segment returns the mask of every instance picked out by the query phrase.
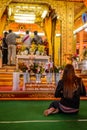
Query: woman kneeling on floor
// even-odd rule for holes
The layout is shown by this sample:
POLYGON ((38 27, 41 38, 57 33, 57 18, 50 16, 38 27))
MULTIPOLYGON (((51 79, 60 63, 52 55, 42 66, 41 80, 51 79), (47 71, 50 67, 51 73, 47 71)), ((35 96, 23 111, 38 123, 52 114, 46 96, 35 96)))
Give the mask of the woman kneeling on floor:
POLYGON ((56 99, 57 97, 61 97, 60 101, 54 101, 50 104, 48 109, 44 111, 44 115, 47 116, 51 114, 54 114, 59 112, 68 113, 77 113, 79 112, 80 100, 80 96, 86 96, 86 90, 81 78, 77 77, 75 74, 74 68, 73 65, 69 64, 67 64, 64 69, 63 75, 61 80, 58 83, 55 93, 55 94, 56 99))

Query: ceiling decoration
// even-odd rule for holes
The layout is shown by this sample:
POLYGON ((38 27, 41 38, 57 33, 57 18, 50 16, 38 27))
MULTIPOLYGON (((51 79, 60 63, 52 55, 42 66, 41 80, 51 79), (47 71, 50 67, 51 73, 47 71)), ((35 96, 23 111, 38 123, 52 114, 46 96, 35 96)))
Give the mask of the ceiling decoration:
POLYGON ((0 0, 0 18, 1 18, 6 8, 12 0, 0 0))
POLYGON ((14 4, 16 3, 11 3, 10 5, 9 3, 8 10, 8 20, 13 21, 19 22, 22 23, 26 23, 24 22, 29 23, 38 23, 42 22, 46 15, 49 14, 49 7, 48 6, 44 4, 45 5, 37 4, 28 4, 18 3, 14 4))
MULTIPOLYGON (((2 15, 6 8, 8 7, 8 12, 9 10, 8 16, 8 20, 12 21, 16 19, 17 21, 17 17, 19 17, 14 15, 17 14, 17 11, 20 15, 20 19, 22 19, 22 17, 25 13, 26 15, 28 14, 33 15, 35 20, 33 22, 32 20, 30 21, 29 20, 33 18, 29 18, 28 17, 29 21, 28 19, 28 22, 32 22, 38 23, 43 21, 42 15, 45 9, 45 13, 47 13, 44 17, 47 15, 49 15, 50 11, 49 8, 50 4, 49 6, 50 1, 52 2, 53 0, 0 0, 0 19, 2 15)), ((84 2, 86 3, 87 0, 55 0, 56 1, 54 2, 59 1, 64 1, 71 2, 75 2, 75 7, 74 12, 75 10, 74 15, 75 13, 74 17, 76 21, 80 16, 81 18, 82 13, 86 12, 87 9, 86 8, 84 2)), ((27 18, 25 17, 24 18, 25 21, 27 18)))
POLYGON ((74 18, 75 22, 80 16, 81 18, 81 16, 85 11, 86 13, 87 8, 85 7, 84 3, 80 3, 76 2, 74 6, 75 6, 74 11, 74 18))
MULTIPOLYGON (((11 1, 14 2, 31 2, 29 1, 33 2, 37 2, 41 0, 13 0, 11 1)), ((84 2, 86 0, 54 0, 57 1, 61 1, 74 2, 84 2)), ((45 1, 45 0, 42 0, 40 1, 45 1)), ((51 1, 53 0, 49 0, 50 2, 51 1)), ((46 1, 48 1, 47 0, 46 1)))

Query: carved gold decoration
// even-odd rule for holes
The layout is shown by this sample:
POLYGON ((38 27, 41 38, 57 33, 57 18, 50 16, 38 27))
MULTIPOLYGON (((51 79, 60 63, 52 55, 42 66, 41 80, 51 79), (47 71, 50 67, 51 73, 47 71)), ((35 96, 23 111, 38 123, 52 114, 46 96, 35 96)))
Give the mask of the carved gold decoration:
MULTIPOLYGON (((24 14, 28 15, 32 15, 36 17, 35 19, 35 23, 38 23, 43 21, 42 15, 45 9, 49 14, 48 10, 49 12, 49 8, 48 5, 44 4, 45 5, 37 4, 26 4, 20 3, 14 4, 16 3, 11 3, 10 5, 9 3, 8 10, 8 14, 9 18, 7 18, 11 21, 14 21, 15 20, 14 16, 16 15, 14 14, 19 14, 19 18, 23 16, 21 15, 26 15, 24 14)), ((26 18, 23 19, 28 20, 26 18)), ((29 18, 28 22, 30 20, 29 18)))
POLYGON ((55 1, 52 5, 52 7, 55 8, 57 15, 58 17, 59 15, 59 19, 61 22, 61 28, 62 26, 61 32, 62 36, 61 43, 62 44, 60 49, 62 50, 60 50, 61 54, 60 54, 61 56, 61 62, 62 60, 61 64, 63 64, 67 62, 67 57, 65 57, 66 51, 68 55, 69 54, 72 54, 74 50, 72 49, 74 48, 73 45, 73 33, 74 19, 74 5, 73 1, 72 3, 69 2, 60 1, 56 2, 55 4, 55 1))

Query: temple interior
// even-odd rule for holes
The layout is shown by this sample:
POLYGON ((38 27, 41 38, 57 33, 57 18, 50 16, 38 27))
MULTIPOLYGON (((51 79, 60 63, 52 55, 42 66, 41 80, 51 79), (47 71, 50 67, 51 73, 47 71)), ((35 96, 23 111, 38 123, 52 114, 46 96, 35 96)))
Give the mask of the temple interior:
POLYGON ((16 39, 16 63, 14 66, 6 64, 3 64, 2 56, 2 49, 0 49, 0 98, 35 98, 46 98, 46 97, 50 98, 54 98, 54 92, 59 79, 60 79, 62 74, 61 75, 57 76, 56 82, 55 79, 54 71, 52 77, 47 77, 46 78, 46 73, 44 72, 40 79, 40 81, 36 81, 36 77, 35 72, 31 72, 31 76, 29 68, 32 61, 34 65, 36 63, 43 68, 47 65, 48 62, 52 63, 50 65, 57 66, 60 70, 61 72, 62 73, 64 66, 69 63, 74 65, 75 71, 77 76, 81 77, 85 85, 87 91, 87 49, 86 51, 87 43, 87 0, 0 0, 0 48, 2 48, 2 40, 4 36, 4 32, 8 32, 10 29, 16 34, 20 36, 20 37, 16 39), (34 31, 37 31, 39 36, 42 38, 43 43, 42 45, 34 46, 36 45, 32 43, 30 50, 27 53, 27 49, 24 47, 22 39, 24 37, 25 33, 28 29, 29 30, 29 34, 32 39, 34 36, 34 31), (28 66, 28 74, 27 71, 26 66, 28 66), (26 69, 26 74, 24 73, 25 71, 26 69), (35 49, 36 46, 37 51, 35 49), (25 70, 23 70, 24 68, 25 66, 25 70), (84 52, 85 49, 85 53, 84 52))

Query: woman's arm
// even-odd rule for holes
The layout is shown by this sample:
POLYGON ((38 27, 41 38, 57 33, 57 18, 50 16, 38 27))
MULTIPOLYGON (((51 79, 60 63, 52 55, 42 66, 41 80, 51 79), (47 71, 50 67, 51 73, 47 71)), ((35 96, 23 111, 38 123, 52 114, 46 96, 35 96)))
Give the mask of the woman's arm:
POLYGON ((61 79, 58 83, 55 93, 55 97, 62 97, 63 95, 63 83, 61 79))
POLYGON ((86 96, 86 90, 83 82, 81 78, 80 85, 80 95, 82 96, 86 96))

